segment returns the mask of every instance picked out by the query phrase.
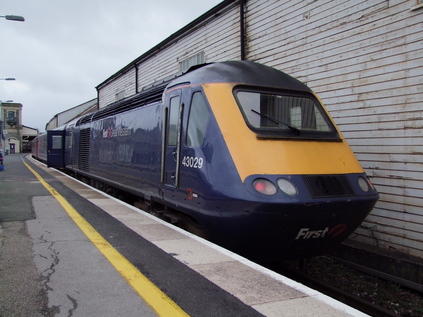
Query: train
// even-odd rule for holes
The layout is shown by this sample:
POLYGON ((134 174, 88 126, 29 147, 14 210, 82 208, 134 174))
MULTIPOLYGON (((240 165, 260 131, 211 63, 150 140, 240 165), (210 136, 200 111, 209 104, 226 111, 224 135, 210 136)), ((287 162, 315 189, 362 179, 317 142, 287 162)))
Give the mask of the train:
POLYGON ((184 224, 188 229, 213 242, 252 260, 264 263, 320 255, 335 247, 352 234, 373 208, 379 196, 339 129, 319 98, 307 85, 279 70, 262 64, 246 61, 227 61, 194 66, 184 73, 169 80, 157 83, 132 96, 74 120, 59 128, 49 131, 33 140, 33 156, 47 162, 47 166, 65 169, 73 174, 134 195, 153 210, 158 210, 172 222, 184 224))

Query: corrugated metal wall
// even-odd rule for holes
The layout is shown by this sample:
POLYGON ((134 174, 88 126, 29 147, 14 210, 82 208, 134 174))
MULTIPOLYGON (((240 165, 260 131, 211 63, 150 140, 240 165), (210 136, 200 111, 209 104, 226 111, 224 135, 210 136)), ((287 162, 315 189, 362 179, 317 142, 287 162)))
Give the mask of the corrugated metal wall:
POLYGON ((147 61, 139 65, 139 87, 141 88, 150 84, 156 80, 162 79, 170 74, 175 74, 179 72, 179 62, 187 58, 203 51, 205 56, 205 62, 220 61, 231 59, 240 59, 239 46, 240 37, 239 30, 239 15, 238 6, 236 9, 226 12, 219 17, 219 19, 214 19, 194 31, 187 36, 180 38, 163 51, 157 54, 147 61))
POLYGON ((305 82, 321 97, 368 174, 381 194, 380 200, 361 228, 356 231, 355 238, 373 244, 398 249, 414 255, 423 256, 423 53, 423 10, 410 11, 417 2, 406 0, 366 0, 358 1, 338 0, 300 1, 248 1, 248 26, 249 53, 248 58, 283 70, 305 82))
MULTIPOLYGON (((374 210, 354 236, 358 240, 377 245, 398 249, 411 254, 423 257, 423 84, 423 9, 409 10, 418 3, 414 0, 303 0, 247 0, 246 5, 246 53, 247 59, 273 66, 290 74, 306 83, 321 97, 368 174, 381 194, 381 198, 374 210)), ((240 59, 239 5, 228 4, 229 9, 200 25, 138 65, 138 85, 139 89, 157 80, 178 72, 179 61, 201 52, 205 53, 206 62, 240 59)), ((135 73, 127 72, 99 90, 100 105, 104 106, 114 101, 115 94, 123 90, 129 95, 135 93, 135 73)))

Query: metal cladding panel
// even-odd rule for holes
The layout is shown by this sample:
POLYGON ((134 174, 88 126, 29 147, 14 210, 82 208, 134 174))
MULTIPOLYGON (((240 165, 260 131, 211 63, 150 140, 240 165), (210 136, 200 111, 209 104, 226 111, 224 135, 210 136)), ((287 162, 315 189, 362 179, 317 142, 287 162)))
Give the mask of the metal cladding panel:
POLYGON ((38 153, 35 153, 38 158, 39 159, 44 162, 46 163, 47 161, 47 132, 45 132, 37 136, 38 148, 38 153))
MULTIPOLYGON (((323 199, 314 202, 314 206, 307 211, 303 202, 294 202, 285 204, 284 212, 281 212, 280 204, 265 204, 258 206, 253 203, 241 213, 227 213, 226 217, 218 219, 210 219, 208 223, 213 227, 212 234, 215 241, 229 249, 239 253, 253 260, 266 261, 270 262, 283 258, 294 258, 305 254, 312 256, 326 252, 338 244, 352 233, 374 206, 374 200, 363 201, 355 200, 349 202, 345 201, 339 202, 333 201, 329 203, 325 202, 321 203, 323 199), (243 236, 243 244, 237 243, 237 236, 241 232, 243 236), (261 212, 260 207, 265 208, 267 212, 261 212), (273 235, 276 231, 279 235, 273 235)), ((237 208, 237 201, 227 206, 233 209, 237 208)))
POLYGON ((381 246, 392 247, 423 258, 423 209, 423 162, 421 158, 423 151, 423 121, 421 115, 421 105, 423 101, 423 91, 421 79, 423 75, 423 35, 421 31, 422 10, 411 10, 415 2, 406 0, 390 1, 378 0, 372 1, 322 0, 307 3, 289 0, 281 1, 247 1, 247 30, 249 53, 247 58, 277 68, 303 81, 319 95, 381 195, 380 201, 355 235, 356 239, 381 246))
POLYGON ((205 63, 228 60, 239 59, 240 55, 239 44, 239 8, 235 7, 234 9, 224 12, 195 30, 171 44, 163 50, 159 52, 138 66, 139 78, 139 87, 143 87, 157 81, 179 72, 179 61, 203 51, 205 56, 205 63))
POLYGON ((157 194, 157 189, 160 182, 161 151, 162 133, 162 119, 163 109, 162 105, 157 103, 152 105, 141 107, 109 117, 99 119, 92 124, 91 132, 90 165, 90 174, 96 177, 108 180, 121 187, 125 187, 131 192, 137 191, 138 193, 157 194))
POLYGON ((123 92, 123 97, 128 97, 136 93, 135 69, 131 69, 131 70, 125 73, 120 76, 115 80, 111 82, 100 90, 98 91, 99 99, 99 108, 102 108, 116 101, 116 95, 123 92))

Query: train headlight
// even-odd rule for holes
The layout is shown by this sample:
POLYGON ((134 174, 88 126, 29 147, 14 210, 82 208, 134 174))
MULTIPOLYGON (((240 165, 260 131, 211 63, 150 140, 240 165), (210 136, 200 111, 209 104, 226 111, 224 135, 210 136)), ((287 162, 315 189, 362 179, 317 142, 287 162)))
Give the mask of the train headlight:
POLYGON ((297 189, 294 184, 290 181, 284 178, 279 178, 277 181, 277 183, 280 189, 285 193, 291 196, 293 196, 297 195, 298 192, 297 189))
POLYGON ((358 179, 358 183, 360 187, 364 192, 368 192, 370 188, 369 182, 363 177, 360 176, 358 179))
POLYGON ((276 194, 277 190, 276 186, 273 183, 266 179, 262 178, 258 178, 253 181, 253 188, 258 192, 265 195, 272 195, 276 194))

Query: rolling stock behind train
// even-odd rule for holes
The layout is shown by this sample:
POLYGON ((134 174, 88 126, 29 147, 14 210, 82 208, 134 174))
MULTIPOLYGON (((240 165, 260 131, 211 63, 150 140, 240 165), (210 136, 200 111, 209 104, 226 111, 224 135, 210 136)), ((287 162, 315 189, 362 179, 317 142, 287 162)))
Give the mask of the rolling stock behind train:
POLYGON ((161 206, 165 213, 171 213, 181 221, 188 221, 201 231, 206 238, 251 259, 263 262, 318 255, 338 244, 356 229, 376 204, 378 195, 340 132, 316 95, 304 84, 282 72, 266 66, 246 61, 234 61, 202 65, 168 82, 163 83, 72 122, 37 138, 33 146, 34 156, 46 160, 49 166, 69 169, 76 174, 139 196, 151 205, 161 206))

